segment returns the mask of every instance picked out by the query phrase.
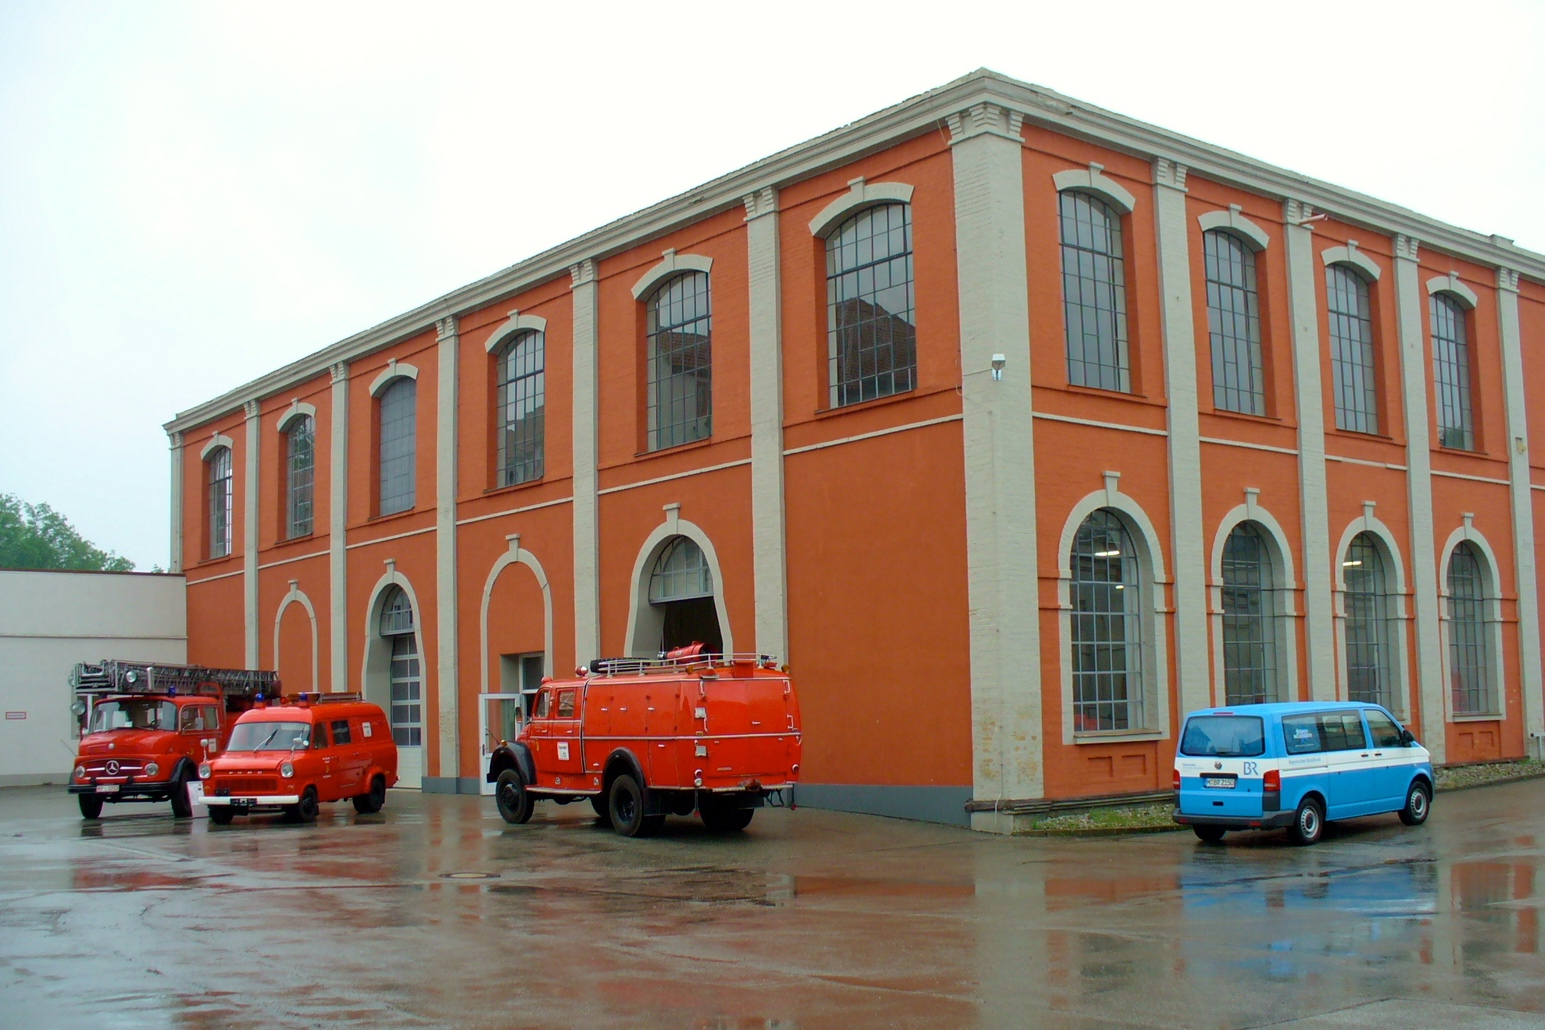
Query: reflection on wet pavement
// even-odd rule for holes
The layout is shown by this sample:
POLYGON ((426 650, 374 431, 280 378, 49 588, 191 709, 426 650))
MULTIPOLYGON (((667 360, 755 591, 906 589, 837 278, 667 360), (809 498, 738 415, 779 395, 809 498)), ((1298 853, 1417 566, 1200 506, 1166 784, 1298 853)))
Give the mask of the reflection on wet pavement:
POLYGON ((1541 965, 1542 851, 1536 834, 1545 780, 1445 796, 1426 827, 1407 830, 1390 816, 1334 825, 1317 848, 1290 848, 1280 833, 1239 834, 1210 847, 1183 833, 1080 840, 995 838, 937 826, 804 810, 762 812, 745 835, 711 836, 690 820, 672 820, 661 839, 624 841, 594 823, 587 808, 551 808, 522 828, 504 825, 487 799, 393 792, 384 814, 366 817, 336 805, 311 827, 260 816, 225 828, 143 812, 84 825, 65 795, 45 788, 0 791, 0 957, 1 1025, 35 1027, 474 1027, 599 1025, 696 1027, 965 1026, 1173 1027, 1545 1026, 1545 965, 1541 965))

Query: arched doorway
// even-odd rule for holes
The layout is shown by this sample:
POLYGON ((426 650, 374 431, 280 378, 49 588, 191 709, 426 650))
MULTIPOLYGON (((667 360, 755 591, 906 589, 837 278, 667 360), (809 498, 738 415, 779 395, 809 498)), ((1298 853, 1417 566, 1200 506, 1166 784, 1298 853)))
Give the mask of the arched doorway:
POLYGON ((399 757, 399 786, 420 787, 423 774, 423 686, 422 663, 418 645, 415 614, 411 599, 402 587, 393 584, 381 597, 377 631, 387 659, 384 697, 373 698, 386 709, 399 757))
POLYGON ((685 536, 677 536, 669 539, 651 567, 648 588, 648 604, 659 618, 660 628, 658 649, 662 652, 696 642, 706 645, 705 650, 715 653, 723 652, 723 640, 715 601, 712 571, 702 550, 696 542, 685 536))

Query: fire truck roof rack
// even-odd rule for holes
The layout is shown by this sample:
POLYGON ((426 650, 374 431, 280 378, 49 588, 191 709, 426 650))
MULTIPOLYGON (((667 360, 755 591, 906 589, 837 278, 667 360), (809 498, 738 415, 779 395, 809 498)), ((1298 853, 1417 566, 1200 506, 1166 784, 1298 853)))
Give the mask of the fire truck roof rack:
POLYGON ((774 656, 756 653, 720 653, 696 652, 689 654, 678 654, 674 651, 656 659, 636 657, 597 658, 577 672, 582 676, 636 675, 644 673, 685 669, 695 667, 710 667, 737 664, 753 664, 763 668, 776 669, 779 661, 774 656))
POLYGON ((358 692, 335 692, 303 691, 293 695, 286 695, 277 702, 284 704, 298 704, 319 705, 346 702, 360 702, 364 697, 358 692))
POLYGON ((166 664, 104 658, 100 663, 78 663, 70 672, 70 684, 75 693, 95 695, 117 693, 174 694, 202 694, 220 692, 233 695, 273 694, 279 686, 277 672, 267 670, 223 669, 192 665, 166 664))

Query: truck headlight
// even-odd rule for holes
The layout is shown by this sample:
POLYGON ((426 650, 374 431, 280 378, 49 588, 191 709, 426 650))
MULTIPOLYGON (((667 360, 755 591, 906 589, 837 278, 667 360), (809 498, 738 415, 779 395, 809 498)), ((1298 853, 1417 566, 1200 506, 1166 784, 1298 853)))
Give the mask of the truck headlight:
POLYGON ((74 774, 76 779, 83 781, 88 778, 87 771, 84 766, 77 766, 74 774))
POLYGON ((198 769, 198 773, 201 780, 210 778, 212 774, 212 768, 210 763, 205 762, 200 765, 198 769))
POLYGON ((155 762, 152 761, 147 764, 144 769, 144 774, 146 777, 153 778, 159 773, 159 765, 155 762))
POLYGON ((290 761, 283 761, 279 767, 279 771, 282 777, 287 778, 292 778, 294 770, 293 765, 290 761))

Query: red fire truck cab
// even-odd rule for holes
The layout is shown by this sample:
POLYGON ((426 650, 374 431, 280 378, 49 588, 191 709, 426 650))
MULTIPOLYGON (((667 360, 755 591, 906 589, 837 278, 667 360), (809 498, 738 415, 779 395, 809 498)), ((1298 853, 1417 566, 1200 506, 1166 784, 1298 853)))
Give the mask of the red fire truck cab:
POLYGON ((599 818, 624 837, 651 835, 661 828, 667 814, 690 815, 696 811, 710 830, 742 830, 756 810, 796 783, 801 755, 801 729, 797 700, 788 671, 766 655, 703 655, 696 644, 656 661, 629 658, 597 660, 578 670, 575 679, 544 680, 518 739, 501 742, 491 755, 487 772, 501 816, 514 825, 528 821, 538 798, 565 804, 588 799, 599 818))
POLYGON ((217 669, 200 666, 166 665, 107 659, 98 664, 79 663, 70 674, 75 697, 72 708, 81 724, 81 737, 68 791, 76 796, 83 819, 99 819, 104 804, 131 801, 170 802, 174 817, 187 818, 193 813, 186 785, 199 778, 198 764, 224 749, 237 716, 279 684, 272 671, 217 669))

